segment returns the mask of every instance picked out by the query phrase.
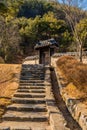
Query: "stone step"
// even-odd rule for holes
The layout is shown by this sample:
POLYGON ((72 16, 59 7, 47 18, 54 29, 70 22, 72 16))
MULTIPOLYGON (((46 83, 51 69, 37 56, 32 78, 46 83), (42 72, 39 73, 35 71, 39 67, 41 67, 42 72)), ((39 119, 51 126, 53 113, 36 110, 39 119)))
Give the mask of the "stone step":
POLYGON ((30 82, 28 81, 33 82, 44 82, 44 80, 43 80, 37 79, 39 80, 34 79, 30 80, 32 79, 25 80, 27 79, 23 79, 21 80, 20 78, 20 81, 30 82))
POLYGON ((21 73, 22 72, 27 72, 35 74, 40 73, 40 74, 44 74, 44 71, 42 70, 32 70, 26 69, 22 69, 21 73))
POLYGON ((40 78, 44 78, 44 75, 40 76, 41 75, 35 76, 30 75, 32 76, 28 76, 24 75, 26 76, 21 75, 20 78, 28 79, 28 78, 32 80, 32 78, 39 80, 40 78))
POLYGON ((31 75, 27 74, 23 75, 21 73, 21 77, 24 78, 38 78, 39 79, 40 78, 44 78, 44 75, 37 75, 39 74, 35 75, 31 75))
POLYGON ((39 69, 44 69, 44 66, 40 66, 39 63, 37 66, 33 64, 32 65, 28 64, 30 65, 26 64, 26 65, 23 64, 22 68, 25 68, 36 69, 34 68, 39 69))
POLYGON ((18 89, 17 92, 21 92, 26 93, 24 92, 29 93, 45 93, 45 90, 41 89, 30 89, 32 90, 28 89, 18 89))
POLYGON ((19 89, 43 89, 44 91, 45 87, 43 86, 20 86, 19 89))
POLYGON ((33 93, 20 93, 18 92, 14 94, 14 98, 15 97, 28 98, 45 98, 45 94, 41 94, 40 92, 40 94, 36 93, 35 94, 33 93))
POLYGON ((22 66, 22 70, 24 70, 33 71, 31 72, 36 71, 37 72, 38 71, 43 72, 45 70, 42 68, 27 68, 27 69, 23 67, 22 66))
POLYGON ((44 71, 44 69, 42 68, 29 68, 31 67, 28 68, 22 67, 22 70, 35 71, 35 70, 38 71, 44 71))
POLYGON ((42 69, 31 69, 33 68, 29 69, 31 68, 26 69, 22 68, 22 71, 28 71, 32 73, 34 72, 35 73, 39 73, 37 72, 43 73, 45 71, 42 69))
POLYGON ((24 104, 45 104, 46 102, 44 98, 32 98, 34 99, 30 98, 21 98, 13 97, 12 100, 13 103, 24 104))
POLYGON ((42 67, 38 67, 32 66, 34 67, 28 66, 30 67, 24 67, 23 65, 22 69, 26 69, 27 68, 31 70, 44 70, 44 67, 40 68, 42 67))
POLYGON ((35 76, 41 77, 39 76, 44 76, 44 73, 38 72, 33 71, 35 72, 26 71, 23 71, 22 70, 21 75, 26 76, 24 75, 29 76, 34 76, 37 77, 35 76))
POLYGON ((31 77, 25 78, 27 77, 23 78, 25 77, 20 77, 21 80, 44 80, 44 76, 43 78, 39 77, 40 78, 36 77, 31 77))
POLYGON ((26 69, 31 70, 33 71, 34 69, 37 70, 44 70, 44 68, 36 67, 29 67, 31 66, 27 67, 29 66, 26 67, 22 66, 22 69, 26 69))
POLYGON ((47 116, 46 112, 29 112, 31 113, 27 112, 22 112, 12 111, 8 111, 3 115, 2 119, 3 117, 3 121, 25 121, 38 122, 43 122, 48 120, 48 116, 47 116))
POLYGON ((47 112, 46 105, 42 104, 41 105, 39 104, 40 105, 28 104, 13 104, 8 106, 7 105, 7 110, 16 111, 20 111, 33 112, 47 112))
POLYGON ((21 73, 21 76, 24 77, 24 76, 30 78, 41 78, 45 76, 41 74, 33 74, 25 73, 21 73))
POLYGON ((34 67, 29 67, 31 66, 27 67, 22 66, 22 69, 26 69, 30 70, 28 69, 32 70, 36 69, 37 70, 44 70, 44 68, 34 67))
POLYGON ((31 76, 27 75, 23 76, 21 75, 20 79, 29 79, 33 80, 31 79, 38 80, 44 80, 44 76, 37 76, 39 75, 35 76, 31 76))
POLYGON ((44 71, 44 68, 40 68, 28 67, 22 67, 23 70, 27 70, 34 71, 34 70, 39 71, 44 71))
POLYGON ((25 76, 28 77, 26 76, 31 77, 38 77, 39 78, 40 77, 44 77, 44 74, 38 73, 31 73, 27 72, 23 72, 22 71, 21 76, 25 76))
POLYGON ((50 129, 52 128, 48 129, 48 127, 50 127, 48 123, 46 122, 40 122, 42 123, 36 122, 27 122, 29 121, 24 122, 10 121, 4 121, 4 122, 0 124, 0 130, 52 130, 50 129))
POLYGON ((44 83, 44 80, 20 80, 20 83, 44 83))
POLYGON ((26 86, 29 87, 42 87, 51 86, 51 84, 49 83, 43 83, 45 84, 38 83, 40 84, 34 83, 27 83, 29 84, 25 83, 20 83, 19 86, 22 87, 26 86))
POLYGON ((34 71, 23 70, 22 69, 21 74, 25 75, 24 74, 32 75, 36 75, 41 76, 45 74, 43 72, 34 70, 34 71), (38 75, 39 74, 41 75, 38 75))
POLYGON ((21 83, 18 85, 23 86, 44 86, 46 84, 42 83, 21 83))
POLYGON ((28 71, 22 71, 21 74, 22 75, 35 76, 39 76, 37 77, 41 76, 45 76, 44 75, 43 71, 42 73, 40 72, 35 72, 37 71, 32 72, 28 71))
POLYGON ((22 67, 32 67, 43 68, 44 67, 43 64, 30 64, 26 63, 28 64, 22 64, 22 67))
POLYGON ((44 69, 34 68, 22 68, 23 71, 27 71, 34 72, 44 72, 44 69))
POLYGON ((35 70, 33 69, 40 70, 44 70, 44 67, 40 68, 42 67, 36 67, 32 66, 34 67, 28 66, 22 66, 22 69, 26 69, 35 70))
POLYGON ((30 66, 22 66, 22 68, 26 68, 35 69, 44 69, 44 66, 41 66, 37 65, 36 67, 33 63, 33 66, 28 65, 30 66))

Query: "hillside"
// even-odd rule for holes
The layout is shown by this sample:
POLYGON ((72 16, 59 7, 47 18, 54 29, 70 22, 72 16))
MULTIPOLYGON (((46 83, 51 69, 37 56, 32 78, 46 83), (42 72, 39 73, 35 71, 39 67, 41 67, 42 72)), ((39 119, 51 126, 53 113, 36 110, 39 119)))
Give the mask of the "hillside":
POLYGON ((87 28, 86 24, 87 12, 82 10, 77 7, 79 6, 75 7, 70 5, 70 9, 66 4, 64 5, 60 4, 54 1, 55 0, 49 1, 43 0, 30 0, 14 1, 14 4, 11 0, 7 0, 5 6, 0 3, 0 7, 2 7, 0 11, 0 42, 0 55, 5 63, 21 63, 21 59, 26 56, 36 54, 35 50, 34 49, 34 45, 39 42, 38 41, 42 40, 46 40, 52 38, 53 38, 58 42, 59 46, 59 52, 75 51, 78 50, 77 47, 77 41, 79 40, 79 42, 83 43, 82 47, 87 46, 86 41, 86 36, 84 32, 86 32, 87 28), (74 35, 75 31, 76 31, 78 36, 74 35), (77 39, 79 36, 78 40, 77 39))
POLYGON ((11 98, 18 86, 18 80, 21 68, 21 65, 15 64, 16 65, 12 64, 0 64, 0 117, 2 115, 7 105, 10 104, 10 100, 11 98))
POLYGON ((65 83, 64 82, 61 84, 65 84, 64 90, 64 92, 68 93, 70 95, 74 96, 78 98, 83 98, 84 102, 87 97, 86 94, 87 96, 87 64, 84 64, 77 61, 74 57, 68 56, 63 56, 61 57, 57 60, 57 64, 58 70, 63 78, 64 78, 65 83))

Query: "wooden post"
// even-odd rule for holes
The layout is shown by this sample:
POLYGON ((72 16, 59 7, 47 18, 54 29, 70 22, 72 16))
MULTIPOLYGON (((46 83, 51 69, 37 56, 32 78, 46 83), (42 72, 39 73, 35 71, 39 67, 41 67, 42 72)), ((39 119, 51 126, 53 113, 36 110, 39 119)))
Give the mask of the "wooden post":
POLYGON ((40 63, 40 50, 38 50, 39 60, 39 65, 40 63))
POLYGON ((51 67, 51 57, 50 50, 50 46, 49 48, 49 64, 51 67))

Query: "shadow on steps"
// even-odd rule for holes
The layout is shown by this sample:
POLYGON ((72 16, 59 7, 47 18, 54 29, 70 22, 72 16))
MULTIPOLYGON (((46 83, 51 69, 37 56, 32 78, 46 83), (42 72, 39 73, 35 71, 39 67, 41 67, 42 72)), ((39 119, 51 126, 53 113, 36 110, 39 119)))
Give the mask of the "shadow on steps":
POLYGON ((67 127, 71 129, 69 130, 82 130, 78 123, 74 120, 67 108, 65 102, 64 102, 60 93, 59 87, 56 75, 54 70, 52 70, 51 73, 52 86, 52 90, 56 101, 56 104, 59 110, 60 110, 64 117, 67 123, 67 127))

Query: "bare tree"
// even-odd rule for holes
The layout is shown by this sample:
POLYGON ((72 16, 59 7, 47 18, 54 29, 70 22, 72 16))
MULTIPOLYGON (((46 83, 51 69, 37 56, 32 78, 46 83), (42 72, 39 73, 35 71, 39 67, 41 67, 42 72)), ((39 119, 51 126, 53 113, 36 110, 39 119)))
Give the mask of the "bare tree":
POLYGON ((7 23, 6 22, 3 17, 0 17, 0 51, 2 52, 2 56, 5 62, 6 61, 7 62, 10 57, 10 59, 14 57, 15 57, 17 53, 20 49, 19 48, 19 44, 21 40, 21 36, 20 38, 18 27, 11 22, 7 23))
POLYGON ((81 63, 82 61, 82 57, 83 53, 82 55, 83 49, 83 44, 84 44, 80 37, 79 36, 76 28, 75 27, 78 22, 85 16, 85 11, 84 11, 80 9, 81 5, 84 0, 62 0, 62 4, 60 4, 60 5, 62 9, 65 14, 67 20, 71 28, 75 41, 77 49, 77 52, 79 52, 79 58, 81 63))

